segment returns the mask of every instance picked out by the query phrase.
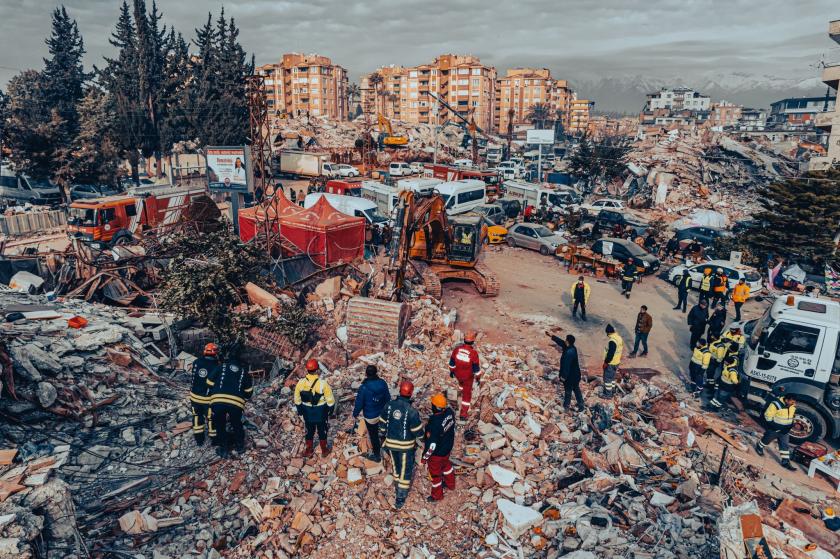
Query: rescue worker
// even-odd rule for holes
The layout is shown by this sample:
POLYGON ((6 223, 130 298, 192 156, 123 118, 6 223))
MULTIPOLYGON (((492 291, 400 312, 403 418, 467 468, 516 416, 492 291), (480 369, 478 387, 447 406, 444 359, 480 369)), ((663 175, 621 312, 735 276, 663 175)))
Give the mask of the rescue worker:
POLYGON ((721 337, 727 317, 726 313, 726 309, 723 303, 719 303, 708 320, 708 338, 717 338, 721 337))
POLYGON ((604 351, 603 372, 603 381, 604 383, 603 398, 612 398, 616 386, 615 379, 618 367, 620 365, 623 347, 623 341, 611 324, 607 324, 605 330, 608 340, 607 346, 604 351))
POLYGON ((380 438, 384 440, 382 447, 390 453, 396 490, 395 508, 399 509, 403 506, 408 495, 414 467, 416 449, 423 440, 423 427, 419 413, 411 404, 411 400, 414 389, 413 383, 404 379, 399 386, 399 397, 390 401, 384 408, 379 422, 380 438))
POLYGON ((459 417, 462 422, 466 420, 471 406, 473 383, 479 384, 482 373, 478 353, 473 346, 476 339, 476 331, 467 331, 464 337, 464 343, 457 346, 452 352, 449 363, 450 377, 457 379, 461 392, 461 401, 459 417))
POLYGON ((723 269, 721 268, 717 268, 716 272, 711 281, 712 289, 712 307, 719 303, 726 303, 726 294, 728 290, 728 278, 723 269))
POLYGON ((709 367, 711 360, 711 353, 705 339, 699 339, 693 351, 689 368, 690 378, 694 385, 693 395, 698 398, 704 387, 706 371, 709 367))
POLYGON ((719 385, 714 396, 710 402, 710 406, 719 411, 727 405, 732 394, 736 392, 740 383, 740 376, 738 370, 738 361, 736 355, 730 355, 725 358, 719 385))
POLYGON ((232 447, 240 454, 244 452, 245 446, 245 433, 242 419, 246 401, 251 398, 253 391, 253 382, 250 373, 244 369, 239 359, 239 346, 232 348, 226 360, 216 369, 214 374, 208 378, 207 383, 211 388, 210 404, 212 424, 215 431, 218 447, 217 451, 220 456, 227 457, 232 447))
POLYGON ((687 268, 683 270, 682 275, 677 278, 678 300, 676 305, 672 310, 677 310, 681 309, 684 314, 687 309, 687 303, 688 295, 691 284, 691 277, 688 269, 687 268))
POLYGON ((582 320, 586 321, 586 304, 589 298, 591 290, 589 284, 584 281, 584 276, 579 276, 578 281, 573 284, 570 290, 573 305, 572 316, 575 319, 578 308, 580 308, 582 320))
POLYGON ((621 294, 626 296, 629 300, 633 285, 637 278, 638 272, 637 268, 632 258, 631 258, 623 265, 621 274, 622 284, 621 283, 622 290, 621 294))
POLYGON ((706 381, 706 386, 710 388, 713 393, 716 390, 724 360, 728 353, 730 342, 722 338, 718 338, 714 339, 710 338, 712 340, 709 345, 710 360, 706 369, 705 375, 706 381))
POLYGON ((377 462, 381 462, 381 442, 379 436, 378 422, 384 407, 390 400, 390 393, 386 382, 378 376, 378 371, 376 365, 367 365, 365 373, 366 377, 358 389, 352 416, 354 420, 362 413, 371 446, 371 453, 364 456, 368 459, 377 462))
POLYGON ((746 283, 745 278, 741 278, 732 290, 732 300, 734 304, 735 314, 734 321, 741 321, 741 308, 746 301, 750 294, 750 287, 746 283))
POLYGON ((328 445, 328 418, 334 412, 335 402, 331 388, 327 382, 320 378, 319 374, 320 366, 316 359, 310 359, 305 363, 306 375, 296 383, 294 394, 294 401, 298 414, 303 418, 305 427, 305 448, 301 456, 307 458, 312 456, 314 452, 314 434, 317 429, 320 450, 323 457, 329 456, 331 449, 328 445))
POLYGON ((699 290, 699 300, 704 300, 708 302, 710 300, 712 293, 712 281, 711 268, 704 268, 703 276, 700 281, 699 290))
POLYGON ((697 305, 694 306, 688 314, 687 321, 691 335, 689 345, 692 350, 698 341, 704 334, 708 320, 707 301, 701 298, 697 305))
POLYGON ((732 325, 726 333, 724 333, 722 337, 732 343, 737 344, 739 353, 743 348, 746 342, 746 340, 739 327, 732 325))
POLYGON ((443 486, 450 490, 455 490, 455 480, 454 467, 450 461, 449 457, 454 445, 455 433, 455 418, 454 413, 447 405, 446 397, 440 392, 431 397, 432 413, 427 422, 424 433, 424 451, 422 456, 421 463, 428 466, 429 474, 431 478, 431 495, 427 498, 428 502, 443 500, 443 486))
POLYGON ((759 455, 764 456, 764 448, 770 444, 774 439, 778 441, 779 454, 781 459, 781 466, 793 471, 797 469, 790 461, 790 455, 789 434, 793 424, 796 411, 796 401, 794 395, 784 393, 783 387, 779 387, 774 390, 774 399, 770 401, 764 413, 767 428, 762 438, 755 446, 756 451, 759 455))
POLYGON ((215 434, 213 430, 210 414, 210 398, 211 388, 207 382, 210 377, 215 375, 217 369, 220 365, 218 359, 218 346, 212 342, 205 345, 202 356, 194 361, 192 367, 192 384, 190 394, 190 399, 193 415, 193 433, 197 446, 204 446, 206 431, 210 433, 210 438, 214 439, 215 434))
POLYGON ((583 396, 579 386, 581 379, 581 372, 577 349, 575 345, 576 338, 570 334, 566 335, 565 340, 546 330, 546 335, 551 338, 554 343, 558 345, 562 353, 560 364, 559 378, 562 380, 564 388, 564 412, 568 412, 570 408, 572 394, 574 394, 578 407, 578 411, 585 411, 585 405, 583 396))

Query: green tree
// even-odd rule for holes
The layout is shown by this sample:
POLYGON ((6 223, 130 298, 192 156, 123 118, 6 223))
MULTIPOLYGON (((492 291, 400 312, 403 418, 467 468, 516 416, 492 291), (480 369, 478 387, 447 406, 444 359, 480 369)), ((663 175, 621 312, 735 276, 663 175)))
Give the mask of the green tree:
POLYGON ((541 103, 537 103, 531 106, 526 116, 526 119, 539 129, 544 129, 546 124, 550 117, 550 109, 547 104, 541 103))
POLYGON ((190 104, 189 94, 190 70, 189 47, 181 34, 171 29, 166 41, 166 55, 163 70, 163 77, 159 101, 159 134, 161 150, 168 161, 169 167, 173 167, 171 157, 176 143, 194 138, 194 133, 187 111, 190 104))
POLYGON ((746 241, 756 255, 778 254, 790 258, 827 263, 838 262, 837 245, 834 239, 840 228, 840 170, 835 168, 825 172, 811 173, 805 177, 771 183, 760 188, 758 192, 762 210, 755 215, 756 225, 749 230, 745 236, 746 241))
POLYGON ((94 87, 89 87, 83 100, 79 105, 80 129, 74 145, 70 173, 75 181, 84 183, 117 184, 120 157, 120 151, 112 135, 114 115, 110 110, 108 95, 101 89, 94 87))
POLYGON ((353 120, 353 115, 351 109, 355 108, 356 104, 359 100, 361 95, 361 90, 358 84, 354 83, 350 83, 347 88, 346 93, 348 104, 348 120, 353 120))
POLYGON ((597 164, 594 146, 588 137, 585 134, 580 140, 569 161, 569 169, 574 175, 584 179, 588 182, 593 181, 597 174, 597 164))

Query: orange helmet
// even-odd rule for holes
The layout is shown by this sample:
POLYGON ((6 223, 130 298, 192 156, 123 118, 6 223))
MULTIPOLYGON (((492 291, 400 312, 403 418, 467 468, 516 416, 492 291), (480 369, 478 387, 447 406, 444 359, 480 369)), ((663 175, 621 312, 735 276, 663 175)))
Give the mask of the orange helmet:
POLYGON ((217 356, 219 350, 217 344, 211 342, 206 344, 202 353, 206 356, 217 356))
POLYGON ((306 362, 305 367, 307 371, 312 372, 319 370, 319 364, 317 360, 315 359, 310 359, 306 362))
POLYGON ((465 333, 464 337, 464 341, 468 343, 472 343, 475 342, 476 338, 477 335, 475 331, 471 330, 465 333))
POLYGON ((399 386, 399 392, 400 396, 406 397, 410 397, 413 395, 414 387, 413 383, 407 380, 403 380, 399 386))
POLYGON ((441 393, 435 393, 431 398, 431 403, 433 407, 437 408, 442 409, 446 407, 447 403, 446 397, 441 393))

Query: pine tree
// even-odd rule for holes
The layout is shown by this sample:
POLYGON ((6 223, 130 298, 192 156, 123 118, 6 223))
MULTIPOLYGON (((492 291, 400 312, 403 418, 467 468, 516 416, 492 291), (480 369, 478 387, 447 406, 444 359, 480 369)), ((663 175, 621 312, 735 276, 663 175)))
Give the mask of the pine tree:
POLYGON ((110 111, 108 95, 102 90, 96 87, 89 87, 84 98, 78 107, 80 120, 80 129, 74 146, 71 172, 76 181, 83 183, 106 184, 116 184, 120 159, 120 152, 112 135, 114 115, 110 111))
POLYGON ((44 59, 45 66, 43 72, 46 100, 49 107, 57 111, 58 115, 65 123, 66 128, 65 132, 70 138, 78 132, 79 121, 77 105, 84 96, 84 85, 88 77, 84 72, 82 60, 85 53, 84 45, 76 21, 70 18, 64 6, 53 11, 51 35, 45 40, 51 58, 44 59))
POLYGON ((50 179, 52 156, 59 141, 59 131, 51 127, 52 113, 48 107, 43 74, 34 70, 27 70, 11 78, 7 88, 8 96, 5 125, 5 144, 10 152, 10 159, 16 171, 28 174, 39 179, 50 179))
POLYGON ((569 162, 569 168, 574 175, 584 179, 589 183, 595 179, 597 174, 597 169, 596 154, 591 142, 585 134, 581 139, 569 162))
POLYGON ((745 234, 746 241, 756 255, 771 255, 776 254, 799 260, 804 259, 814 263, 838 262, 837 247, 834 238, 837 234, 840 221, 840 170, 835 169, 822 173, 811 173, 806 177, 789 179, 783 182, 771 183, 759 189, 759 199, 763 210, 754 216, 757 224, 745 234))
POLYGON ((164 64, 160 95, 159 122, 159 135, 162 154, 167 157, 170 169, 172 165, 171 156, 175 143, 186 141, 194 137, 187 113, 190 104, 188 86, 190 79, 190 60, 188 46, 182 35, 171 28, 165 46, 166 54, 164 64))

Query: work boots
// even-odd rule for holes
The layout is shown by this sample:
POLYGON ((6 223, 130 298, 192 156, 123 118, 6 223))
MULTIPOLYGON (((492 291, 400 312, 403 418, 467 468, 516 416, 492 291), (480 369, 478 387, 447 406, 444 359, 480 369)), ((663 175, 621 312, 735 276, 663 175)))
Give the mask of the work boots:
POLYGON ((381 462, 381 455, 370 452, 371 453, 366 453, 364 456, 365 459, 376 462, 381 462))
POLYGON ((319 446, 321 451, 322 457, 326 457, 330 454, 331 450, 331 449, 328 445, 327 441, 323 440, 319 440, 319 446))
POLYGON ((396 491, 395 508, 400 509, 402 508, 407 498, 408 494, 408 490, 399 488, 396 491))
POLYGON ((302 454, 303 459, 304 458, 308 458, 312 456, 314 452, 313 445, 313 441, 311 440, 306 440, 305 443, 305 448, 302 454))
POLYGON ((756 452, 759 456, 763 456, 764 454, 764 450, 760 443, 756 443, 754 447, 756 452))
POLYGON ((791 471, 797 471, 798 469, 796 466, 791 463, 789 459, 784 459, 781 461, 781 465, 787 469, 791 471))

